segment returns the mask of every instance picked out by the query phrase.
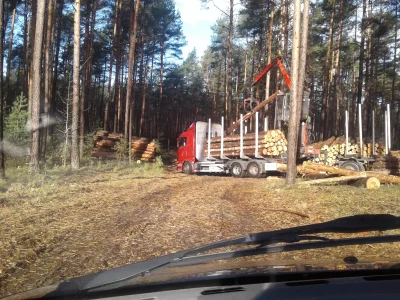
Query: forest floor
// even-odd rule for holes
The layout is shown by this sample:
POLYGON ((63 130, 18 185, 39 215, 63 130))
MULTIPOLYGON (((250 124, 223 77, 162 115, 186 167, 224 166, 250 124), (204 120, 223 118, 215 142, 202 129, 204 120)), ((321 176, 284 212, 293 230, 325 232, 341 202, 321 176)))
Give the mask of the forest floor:
MULTIPOLYGON (((383 186, 377 190, 367 190, 362 187, 351 186, 285 187, 282 179, 277 178, 263 179, 239 179, 218 176, 188 176, 174 172, 172 156, 163 158, 170 166, 165 168, 158 166, 140 165, 129 168, 112 164, 88 167, 78 172, 64 171, 55 171, 33 177, 22 170, 9 171, 9 180, 0 184, 0 297, 38 287, 56 283, 69 278, 99 271, 220 240, 256 232, 325 221, 352 214, 371 213, 388 213, 400 215, 399 197, 400 186, 383 186)), ((312 258, 342 256, 346 254, 362 254, 399 257, 400 244, 370 246, 365 251, 355 247, 331 249, 312 254, 312 258)), ((311 252, 297 253, 296 257, 310 258, 311 252)))

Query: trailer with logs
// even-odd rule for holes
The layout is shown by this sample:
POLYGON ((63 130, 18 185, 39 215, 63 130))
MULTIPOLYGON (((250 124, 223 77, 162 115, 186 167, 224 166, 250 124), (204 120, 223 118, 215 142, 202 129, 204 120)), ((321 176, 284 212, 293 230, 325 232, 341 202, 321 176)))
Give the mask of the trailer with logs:
MULTIPOLYGON (((221 124, 212 123, 210 118, 208 122, 195 122, 188 129, 179 136, 177 143, 177 170, 187 174, 202 173, 230 174, 234 177, 250 177, 257 178, 272 172, 285 172, 286 157, 287 141, 281 130, 268 130, 266 120, 264 120, 264 131, 259 132, 259 112, 267 105, 275 101, 278 108, 276 116, 278 121, 288 121, 290 105, 290 94, 278 91, 260 103, 251 99, 244 99, 244 106, 247 115, 240 115, 240 118, 224 131, 224 117, 221 118, 221 124), (246 120, 253 120, 255 125, 255 132, 247 134, 244 124, 246 120), (234 134, 238 128, 240 134, 234 134)), ((365 143, 362 134, 362 126, 361 105, 359 105, 359 136, 358 141, 349 140, 349 120, 347 110, 345 117, 345 136, 337 138, 333 137, 327 141, 314 144, 310 144, 310 136, 311 124, 309 116, 309 101, 308 94, 305 90, 303 99, 298 154, 299 162, 309 161, 321 167, 331 167, 328 174, 345 175, 343 171, 333 172, 339 168, 347 170, 347 178, 360 176, 351 172, 365 172, 376 160, 376 154, 383 153, 388 155, 391 147, 390 134, 390 118, 386 118, 385 129, 385 146, 375 141, 375 127, 373 114, 373 124, 372 141, 365 143)), ((290 87, 290 79, 283 67, 278 57, 274 62, 268 65, 255 79, 254 84, 258 82, 273 66, 278 65, 284 75, 287 86, 290 87)), ((311 168, 308 173, 319 173, 324 171, 319 171, 311 168)), ((399 183, 390 177, 386 182, 399 183)), ((389 104, 387 115, 390 115, 389 104)), ((302 167, 303 172, 308 167, 302 167)))

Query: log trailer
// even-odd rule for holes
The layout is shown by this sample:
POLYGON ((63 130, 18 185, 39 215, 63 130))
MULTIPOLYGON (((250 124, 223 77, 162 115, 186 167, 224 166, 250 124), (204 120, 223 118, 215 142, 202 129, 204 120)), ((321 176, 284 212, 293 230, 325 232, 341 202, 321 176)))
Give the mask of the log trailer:
MULTIPOLYGON (((289 106, 290 94, 279 91, 260 103, 256 102, 252 98, 244 100, 243 105, 245 110, 249 112, 245 115, 240 114, 240 119, 238 120, 224 132, 224 117, 221 118, 221 124, 212 123, 210 118, 207 122, 193 122, 186 131, 179 135, 177 142, 177 170, 186 174, 201 173, 230 174, 234 177, 247 177, 258 178, 270 172, 274 172, 278 171, 278 165, 286 162, 286 155, 285 153, 278 157, 265 158, 258 154, 259 148, 259 111, 268 104, 276 101, 278 109, 277 118, 278 121, 288 121, 290 105, 289 106), (244 121, 254 116, 255 118, 255 149, 254 157, 247 157, 243 152, 244 121), (240 156, 234 159, 224 156, 224 136, 232 134, 238 127, 240 136, 240 156), (220 154, 217 158, 210 155, 211 138, 220 136, 220 154), (206 146, 208 150, 205 156, 206 146)), ((309 120, 309 93, 305 91, 304 93, 301 118, 301 126, 299 142, 299 159, 304 160, 309 160, 322 153, 321 149, 315 149, 308 144, 308 133, 311 128, 309 120)), ((370 161, 370 158, 356 157, 341 157, 336 163, 339 167, 354 170, 365 170, 364 165, 370 161)), ((289 89, 291 82, 289 76, 283 66, 281 58, 278 57, 265 67, 255 78, 252 86, 258 83, 273 67, 278 66, 289 89)))

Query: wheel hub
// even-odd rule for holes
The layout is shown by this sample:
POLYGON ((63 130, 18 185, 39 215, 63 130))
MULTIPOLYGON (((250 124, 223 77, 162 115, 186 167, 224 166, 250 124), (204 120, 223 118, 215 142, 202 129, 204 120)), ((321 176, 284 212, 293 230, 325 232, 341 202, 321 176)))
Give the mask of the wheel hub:
POLYGON ((234 166, 232 171, 234 171, 232 172, 236 175, 239 175, 241 171, 240 167, 238 166, 234 166))

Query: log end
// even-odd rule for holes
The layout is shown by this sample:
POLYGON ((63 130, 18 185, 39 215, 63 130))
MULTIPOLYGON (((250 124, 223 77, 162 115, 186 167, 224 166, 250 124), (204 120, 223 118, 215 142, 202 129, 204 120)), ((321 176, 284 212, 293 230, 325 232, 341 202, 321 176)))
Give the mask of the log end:
POLYGON ((379 179, 378 179, 375 177, 371 177, 367 179, 365 185, 367 189, 379 189, 380 187, 380 183, 379 179))

